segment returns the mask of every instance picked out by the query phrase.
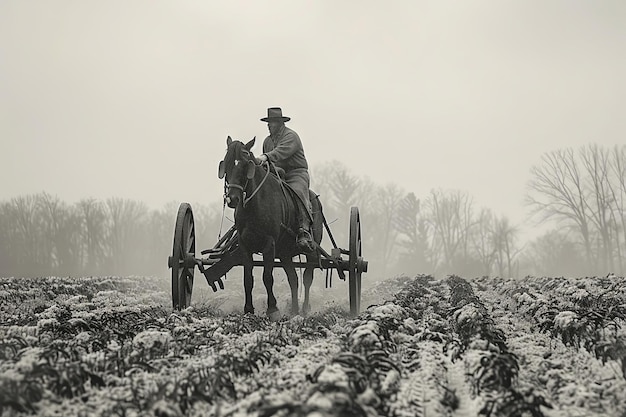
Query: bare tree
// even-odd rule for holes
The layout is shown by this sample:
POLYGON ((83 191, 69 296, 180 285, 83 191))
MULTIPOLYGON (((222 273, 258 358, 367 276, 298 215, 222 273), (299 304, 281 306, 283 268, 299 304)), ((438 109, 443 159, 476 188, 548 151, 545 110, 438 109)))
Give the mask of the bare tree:
POLYGON ((83 267, 86 273, 96 274, 101 271, 106 261, 105 259, 104 246, 106 239, 106 227, 107 216, 104 205, 99 201, 93 198, 81 199, 77 204, 77 208, 81 221, 81 233, 83 245, 83 267))
POLYGON ((609 180, 607 185, 610 193, 612 202, 611 211, 611 221, 613 226, 614 232, 616 252, 616 264, 617 272, 624 274, 626 268, 624 256, 626 249, 626 145, 616 146, 610 151, 608 164, 609 166, 609 180))
POLYGON ((505 217, 493 218, 493 246, 498 274, 501 277, 507 276, 512 277, 517 275, 513 270, 513 262, 515 258, 521 250, 516 248, 516 244, 518 229, 510 224, 509 219, 505 217))
POLYGON ((375 188, 374 194, 375 196, 373 210, 368 212, 369 218, 377 220, 368 222, 367 234, 373 241, 368 247, 370 256, 374 258, 380 256, 378 260, 382 268, 382 273, 386 274, 389 269, 391 261, 394 256, 397 239, 397 229, 393 227, 397 214, 397 206, 404 196, 404 192, 395 184, 390 183, 384 186, 375 188))
POLYGON ((625 164, 626 146, 616 147, 611 150, 592 144, 580 149, 576 156, 573 150, 556 151, 543 156, 541 166, 533 167, 532 173, 534 177, 529 184, 528 202, 533 208, 535 213, 541 215, 543 220, 553 219, 567 227, 572 227, 580 238, 583 246, 588 272, 624 272, 624 245, 626 241, 626 226, 625 203, 626 195, 625 164))
POLYGON ((14 249, 16 246, 16 240, 18 237, 14 223, 12 205, 8 202, 4 202, 0 204, 0 276, 7 276, 14 275, 17 268, 17 263, 16 254, 14 249))
POLYGON ((472 248, 483 269, 482 273, 487 276, 490 275, 497 255, 494 243, 494 227, 495 217, 493 213, 490 209, 482 208, 478 215, 475 227, 472 234, 472 248))
POLYGON ((115 273, 130 272, 134 269, 137 269, 137 249, 140 242, 142 221, 145 219, 148 210, 144 203, 132 200, 117 198, 110 198, 106 200, 106 204, 108 215, 108 241, 109 269, 115 273))
POLYGON ((589 197, 585 202, 587 206, 591 221, 595 227, 599 235, 598 244, 598 255, 599 267, 605 270, 614 271, 613 243, 614 243, 613 235, 614 231, 613 222, 613 210, 614 204, 613 197, 610 190, 609 167, 609 151, 596 145, 591 145, 587 147, 581 148, 580 153, 582 164, 586 171, 585 179, 588 184, 589 192, 589 197))
POLYGON ((443 261, 442 268, 451 273, 463 273, 459 270, 464 270, 470 260, 469 246, 470 230, 474 223, 473 214, 473 201, 467 193, 459 191, 444 192, 440 190, 432 190, 426 202, 428 212, 427 216, 433 231, 433 250, 441 250, 443 261))
POLYGON ((41 239, 39 239, 41 226, 37 213, 37 199, 35 195, 27 195, 14 198, 10 200, 9 216, 13 230, 11 243, 14 249, 13 253, 17 264, 21 270, 34 275, 43 273, 47 267, 46 262, 48 258, 45 248, 41 248, 41 239))
POLYGON ((80 271, 82 264, 82 255, 80 234, 80 220, 77 211, 73 209, 64 202, 60 200, 58 196, 53 196, 47 193, 41 193, 37 199, 37 205, 42 223, 42 244, 45 248, 48 258, 46 262, 50 267, 52 272, 56 274, 66 275, 80 271))
MULTIPOLYGON (((312 181, 311 188, 320 195, 320 199, 322 203, 325 216, 328 222, 332 224, 339 220, 337 224, 332 228, 332 232, 339 246, 341 246, 341 242, 347 242, 348 236, 349 219, 350 207, 357 206, 362 198, 362 187, 363 180, 352 174, 345 165, 337 161, 330 161, 312 170, 312 181)), ((371 193, 371 190, 366 191, 371 193)))
POLYGON ((407 241, 402 245, 407 248, 410 253, 414 252, 418 246, 418 220, 420 213, 420 200, 416 197, 414 193, 410 192, 398 203, 397 215, 394 220, 394 226, 401 235, 405 236, 407 241))
POLYGON ((566 231, 560 230, 551 230, 529 243, 524 253, 524 263, 527 264, 527 274, 539 276, 582 276, 586 275, 586 262, 583 256, 584 248, 581 247, 579 239, 566 231))
POLYGON ((540 164, 531 168, 531 179, 528 185, 528 191, 526 197, 526 202, 532 209, 534 214, 541 216, 541 222, 550 219, 554 219, 558 222, 564 222, 568 225, 574 225, 582 240, 586 259, 590 265, 595 266, 596 262, 592 249, 591 217, 588 200, 589 196, 584 187, 584 180, 572 149, 553 151, 542 156, 540 164))
POLYGON ((436 266, 436 262, 430 249, 428 224, 421 212, 421 204, 419 199, 411 192, 406 195, 398 204, 397 214, 394 220, 394 227, 404 239, 399 240, 399 245, 404 248, 404 252, 400 258, 400 268, 408 268, 409 271, 417 271, 432 274, 436 266))
POLYGON ((340 213, 349 213, 351 207, 357 205, 359 197, 360 183, 360 179, 351 173, 349 171, 344 165, 336 165, 333 174, 333 180, 330 184, 330 188, 332 191, 333 201, 340 213))

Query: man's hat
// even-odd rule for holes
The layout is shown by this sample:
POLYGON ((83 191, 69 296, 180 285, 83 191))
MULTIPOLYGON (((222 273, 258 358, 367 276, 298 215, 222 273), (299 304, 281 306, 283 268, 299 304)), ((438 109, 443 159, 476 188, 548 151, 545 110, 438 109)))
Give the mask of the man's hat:
POLYGON ((282 111, 280 107, 272 107, 267 109, 267 117, 266 117, 259 119, 264 122, 280 121, 285 122, 289 121, 291 117, 287 117, 282 115, 282 111))

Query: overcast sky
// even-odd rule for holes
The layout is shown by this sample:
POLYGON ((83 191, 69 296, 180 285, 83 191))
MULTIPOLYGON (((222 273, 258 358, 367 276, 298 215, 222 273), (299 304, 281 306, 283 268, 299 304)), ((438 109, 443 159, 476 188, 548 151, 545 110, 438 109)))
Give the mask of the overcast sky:
POLYGON ((0 201, 21 195, 46 191, 72 203, 86 196, 101 199, 114 196, 142 200, 157 209, 169 201, 211 202, 221 200, 222 184, 216 175, 218 161, 224 156, 226 135, 246 141, 256 135, 258 153, 268 128, 259 120, 270 106, 279 106, 293 120, 287 124, 301 135, 310 165, 315 166, 336 158, 358 176, 368 176, 378 184, 393 182, 423 198, 433 188, 466 190, 476 202, 518 222, 523 216, 522 200, 530 169, 546 151, 595 143, 608 146, 626 142, 626 1, 604 1, 415 1, 183 1, 0 0, 0 201))

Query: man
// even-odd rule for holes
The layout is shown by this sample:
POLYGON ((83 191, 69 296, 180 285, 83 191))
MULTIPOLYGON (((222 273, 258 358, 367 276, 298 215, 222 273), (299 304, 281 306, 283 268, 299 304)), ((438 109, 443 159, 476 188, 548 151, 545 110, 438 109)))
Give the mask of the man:
POLYGON ((281 108, 273 107, 267 109, 267 117, 259 119, 267 123, 270 134, 263 142, 263 154, 257 158, 257 163, 263 163, 268 160, 285 171, 285 181, 291 186, 301 199, 306 211, 298 210, 298 216, 299 228, 297 238, 298 248, 305 253, 311 252, 314 248, 310 232, 309 233, 311 205, 309 195, 310 177, 308 171, 308 165, 301 140, 296 132, 285 126, 285 122, 289 121, 290 117, 283 116, 281 108))

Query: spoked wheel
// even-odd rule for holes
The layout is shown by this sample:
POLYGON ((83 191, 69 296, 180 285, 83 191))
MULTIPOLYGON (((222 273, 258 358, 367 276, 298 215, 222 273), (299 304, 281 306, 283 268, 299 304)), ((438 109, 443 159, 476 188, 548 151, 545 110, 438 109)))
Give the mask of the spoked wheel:
POLYGON ((367 272, 367 261, 363 260, 362 255, 362 244, 360 219, 359 212, 357 207, 352 207, 350 214, 349 253, 349 289, 350 309, 351 315, 355 316, 359 314, 360 310, 361 294, 361 276, 363 272, 367 272))
POLYGON ((189 307, 191 300, 193 285, 195 262, 195 232, 193 215, 191 207, 188 203, 181 203, 178 211, 175 228, 172 257, 169 260, 169 265, 172 270, 172 294, 173 308, 179 310, 189 307))

